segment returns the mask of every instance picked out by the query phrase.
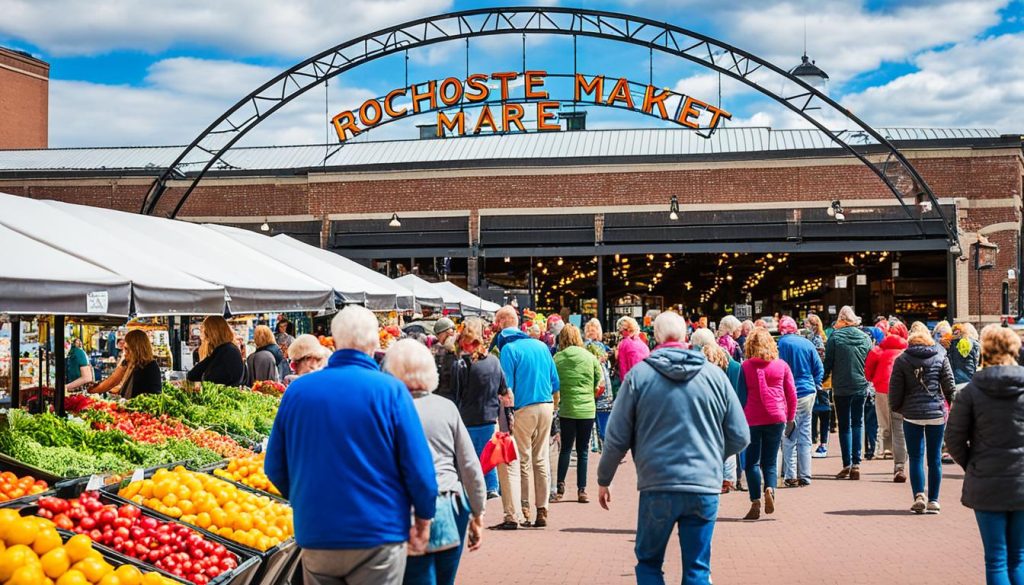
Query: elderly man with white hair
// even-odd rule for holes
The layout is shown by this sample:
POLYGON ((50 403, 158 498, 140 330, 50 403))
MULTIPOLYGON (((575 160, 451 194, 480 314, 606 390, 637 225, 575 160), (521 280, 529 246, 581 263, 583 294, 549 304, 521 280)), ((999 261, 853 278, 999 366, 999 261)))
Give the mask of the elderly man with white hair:
POLYGON ((640 496, 635 552, 637 557, 636 573, 638 582, 663 583, 662 567, 668 542, 677 524, 683 561, 684 583, 710 584, 710 560, 712 536, 717 516, 725 458, 736 454, 749 443, 750 437, 742 405, 723 369, 708 362, 701 352, 682 348, 686 335, 686 322, 680 315, 666 311, 655 320, 655 336, 660 347, 632 369, 623 382, 612 413, 598 470, 599 502, 607 510, 611 500, 610 486, 618 466, 627 450, 632 450, 640 496))
POLYGON ((403 579, 407 546, 416 553, 425 549, 435 513, 438 490, 433 457, 411 395, 401 380, 380 371, 372 356, 379 346, 377 319, 368 309, 350 305, 338 313, 331 325, 336 348, 325 369, 302 376, 291 383, 281 402, 268 443, 264 467, 268 477, 290 501, 294 511, 295 540, 303 550, 303 574, 305 583, 314 585, 396 583, 403 579))

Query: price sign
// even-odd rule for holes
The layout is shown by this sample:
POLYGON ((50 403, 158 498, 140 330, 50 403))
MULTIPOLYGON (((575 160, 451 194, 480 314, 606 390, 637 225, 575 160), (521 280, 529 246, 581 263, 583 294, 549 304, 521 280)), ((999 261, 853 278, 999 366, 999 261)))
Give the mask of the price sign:
POLYGON ((96 291, 87 293, 87 312, 91 314, 96 313, 102 314, 108 312, 109 295, 107 291, 96 291))
POLYGON ((141 468, 137 468, 133 473, 131 477, 131 482, 143 481, 145 476, 145 471, 141 468))
POLYGON ((86 491, 93 491, 101 489, 104 485, 104 480, 102 475, 94 474, 90 478, 86 486, 86 491))

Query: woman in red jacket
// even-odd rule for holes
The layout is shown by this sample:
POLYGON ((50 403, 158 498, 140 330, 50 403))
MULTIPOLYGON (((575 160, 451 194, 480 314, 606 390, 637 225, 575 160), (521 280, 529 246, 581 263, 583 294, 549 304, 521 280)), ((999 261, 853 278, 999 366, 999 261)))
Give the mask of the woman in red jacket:
POLYGON ((891 411, 889 404, 889 383, 895 359, 907 348, 908 331, 903 323, 898 322, 890 327, 889 334, 876 346, 868 354, 865 365, 865 376, 873 385, 876 391, 875 406, 878 423, 878 445, 883 458, 894 458, 894 474, 893 481, 897 483, 905 483, 907 479, 905 468, 907 460, 907 451, 903 432, 902 415, 891 411))

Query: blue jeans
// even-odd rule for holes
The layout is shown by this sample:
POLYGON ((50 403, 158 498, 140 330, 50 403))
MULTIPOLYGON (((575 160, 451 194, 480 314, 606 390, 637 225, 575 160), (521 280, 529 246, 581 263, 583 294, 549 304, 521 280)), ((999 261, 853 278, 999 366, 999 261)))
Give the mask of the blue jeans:
POLYGON ((986 585, 1024 585, 1024 511, 1004 512, 996 512, 974 511, 983 542, 986 570, 986 585))
POLYGON ((750 426, 751 441, 746 450, 745 470, 747 478, 749 494, 752 502, 761 499, 763 489, 767 487, 775 489, 778 479, 777 469, 780 446, 785 425, 779 422, 778 424, 750 426), (764 483, 762 488, 762 479, 764 483))
POLYGON ((854 465, 860 465, 861 459, 863 436, 863 421, 866 396, 837 396, 835 398, 839 438, 842 458, 844 468, 854 465))
POLYGON ((452 549, 416 556, 411 556, 407 558, 403 584, 408 585, 453 585, 460 562, 461 556, 466 538, 466 534, 471 512, 464 504, 456 517, 457 524, 460 536, 460 545, 452 549))
MULTIPOLYGON (((476 426, 467 426, 467 430, 479 459, 484 449, 489 440, 493 437, 495 430, 495 423, 476 426)), ((492 470, 485 475, 486 490, 489 492, 499 492, 499 484, 496 470, 492 470)))
POLYGON ((878 421, 874 398, 867 398, 864 407, 864 429, 865 453, 874 456, 876 449, 876 444, 878 432, 878 421))
POLYGON ((598 411, 596 414, 597 427, 598 431, 598 435, 603 443, 605 436, 605 432, 610 418, 611 412, 604 412, 598 411))
POLYGON ((816 397, 813 393, 798 399, 795 421, 795 429, 789 438, 783 437, 783 447, 784 475, 786 479, 802 479, 810 481, 812 475, 811 470, 812 453, 813 447, 811 434, 814 401, 816 397))
POLYGON ((577 488, 582 491, 587 485, 588 458, 590 438, 594 425, 594 419, 575 419, 560 417, 561 446, 557 466, 557 483, 564 483, 571 461, 571 455, 575 443, 577 457, 577 488))
POLYGON ((674 528, 678 525, 678 529, 683 569, 683 583, 690 585, 708 585, 710 581, 710 559, 712 538, 719 506, 719 496, 680 492, 644 491, 640 495, 635 551, 638 563, 635 568, 638 585, 665 585, 662 568, 666 549, 674 528))
POLYGON ((917 425, 904 420, 903 422, 908 454, 910 482, 914 494, 925 493, 925 462, 927 461, 928 472, 927 481, 927 497, 929 501, 938 501, 942 474, 942 449, 945 425, 917 425))

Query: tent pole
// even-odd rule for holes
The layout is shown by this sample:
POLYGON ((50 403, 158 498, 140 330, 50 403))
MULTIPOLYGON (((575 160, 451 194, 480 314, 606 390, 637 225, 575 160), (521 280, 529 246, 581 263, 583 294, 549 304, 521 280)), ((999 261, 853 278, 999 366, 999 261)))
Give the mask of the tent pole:
POLYGON ((174 316, 168 316, 167 321, 168 340, 171 353, 171 367, 172 371, 181 371, 181 355, 178 349, 178 329, 176 326, 177 318, 174 316))
POLYGON ((11 394, 11 408, 20 408, 20 357, 21 335, 20 317, 16 316, 12 316, 10 321, 11 327, 11 384, 10 388, 11 394))
MULTIPOLYGON (((60 417, 65 416, 64 404, 64 400, 66 380, 66 355, 63 347, 65 339, 65 315, 54 315, 54 329, 53 333, 55 358, 55 373, 54 406, 55 414, 60 417)), ((43 408, 42 392, 40 392, 40 408, 43 408)))

